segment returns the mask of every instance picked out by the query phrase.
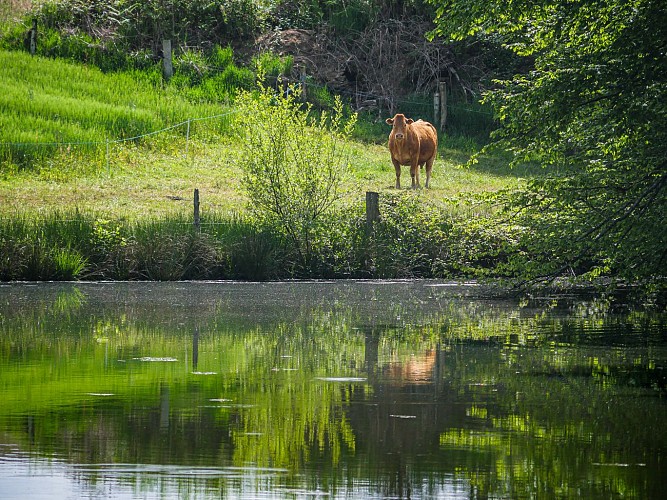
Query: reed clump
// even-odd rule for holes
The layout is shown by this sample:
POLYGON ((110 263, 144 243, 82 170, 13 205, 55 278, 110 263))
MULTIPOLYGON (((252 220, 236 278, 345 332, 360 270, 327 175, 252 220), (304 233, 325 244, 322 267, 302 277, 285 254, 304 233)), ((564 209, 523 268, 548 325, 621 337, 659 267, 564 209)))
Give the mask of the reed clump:
POLYGON ((382 197, 381 220, 369 231, 365 218, 365 208, 362 203, 347 204, 338 208, 312 229, 311 259, 305 264, 298 250, 279 227, 244 214, 207 214, 198 228, 184 213, 138 220, 117 219, 78 211, 53 212, 43 215, 0 217, 0 281, 27 280, 261 280, 317 278, 460 278, 484 276, 499 268, 508 260, 503 250, 509 246, 509 238, 500 233, 488 234, 477 233, 445 207, 433 205, 410 193, 382 197))

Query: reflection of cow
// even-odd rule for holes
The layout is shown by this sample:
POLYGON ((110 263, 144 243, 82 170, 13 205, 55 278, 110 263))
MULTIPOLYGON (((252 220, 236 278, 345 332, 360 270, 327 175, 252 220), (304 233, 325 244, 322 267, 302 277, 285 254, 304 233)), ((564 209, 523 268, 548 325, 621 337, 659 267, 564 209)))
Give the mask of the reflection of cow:
POLYGON ((437 133, 434 125, 422 120, 414 121, 402 114, 397 114, 392 118, 387 118, 386 123, 393 126, 389 136, 389 148, 396 173, 396 189, 400 188, 400 181, 401 165, 409 165, 412 182, 412 188, 420 187, 419 180, 419 167, 426 165, 426 181, 425 185, 428 189, 432 167, 437 151, 437 133))
POLYGON ((383 371, 386 378, 394 385, 428 384, 434 382, 434 372, 436 360, 436 350, 428 350, 423 355, 413 356, 407 361, 399 362, 391 362, 383 371))

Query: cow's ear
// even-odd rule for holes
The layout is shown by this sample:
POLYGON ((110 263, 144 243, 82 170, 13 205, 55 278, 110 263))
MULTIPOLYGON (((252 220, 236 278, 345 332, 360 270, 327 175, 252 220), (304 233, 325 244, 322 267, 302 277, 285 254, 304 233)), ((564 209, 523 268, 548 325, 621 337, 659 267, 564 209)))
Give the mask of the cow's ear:
POLYGON ((386 122, 389 125, 393 125, 393 120, 394 122, 393 118, 388 118, 387 117, 386 122))
POLYGON ((410 118, 408 118, 407 120, 406 118, 406 123, 409 124, 415 123, 414 122, 414 120, 410 118))

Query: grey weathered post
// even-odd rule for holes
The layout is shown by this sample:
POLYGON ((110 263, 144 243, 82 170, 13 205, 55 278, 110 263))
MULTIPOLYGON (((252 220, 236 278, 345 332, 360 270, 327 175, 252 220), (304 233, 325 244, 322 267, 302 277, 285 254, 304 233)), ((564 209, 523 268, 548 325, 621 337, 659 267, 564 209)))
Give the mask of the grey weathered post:
POLYGON ((440 100, 439 98, 440 106, 440 130, 444 132, 445 128, 447 119, 447 86, 446 82, 440 82, 439 85, 440 100))
POLYGON ((172 55, 171 40, 163 40, 163 75, 164 79, 168 81, 173 75, 172 55))
POLYGON ((373 224, 380 220, 379 201, 379 193, 375 192, 366 192, 366 216, 367 234, 371 234, 373 228, 373 224))
POLYGON ((35 17, 32 21, 32 27, 29 32, 29 46, 30 54, 34 56, 36 52, 37 42, 37 20, 35 17))
POLYGON ((305 64, 300 67, 300 79, 301 97, 302 101, 306 102, 307 98, 307 94, 306 83, 307 77, 305 64))
POLYGON ((199 191, 198 189, 194 189, 194 226, 198 231, 200 228, 200 208, 199 191))
POLYGON ((440 110, 440 97, 438 92, 433 93, 433 124, 437 126, 440 116, 439 118, 440 110))

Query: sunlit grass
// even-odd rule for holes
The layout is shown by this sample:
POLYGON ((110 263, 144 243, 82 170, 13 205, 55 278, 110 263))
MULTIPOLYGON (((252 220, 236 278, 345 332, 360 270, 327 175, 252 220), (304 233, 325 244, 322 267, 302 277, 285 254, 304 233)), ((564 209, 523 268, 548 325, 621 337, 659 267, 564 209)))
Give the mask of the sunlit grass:
MULTIPOLYGON (((274 229, 261 228, 252 218, 242 181, 241 136, 233 130, 232 110, 209 105, 195 106, 163 89, 122 74, 109 75, 77 65, 0 51, 0 58, 18 69, 0 69, 0 87, 8 91, 0 97, 0 142, 5 141, 0 153, 0 217, 5 238, 0 253, 2 279, 112 278, 117 279, 265 279, 302 276, 274 229), (71 216, 84 218, 87 233, 64 240, 51 234, 43 240, 30 235, 45 225, 64 228, 71 216), (131 244, 98 245, 98 221, 108 220, 122 228, 131 244), (203 237, 192 236, 193 192, 198 189, 203 237), (21 220, 34 229, 13 228, 11 220, 21 220), (46 68, 52 78, 47 79, 33 67, 46 68), (205 116, 214 118, 189 122, 189 132, 183 122, 205 116), (122 140, 133 134, 142 134, 141 140, 122 140)), ((502 157, 481 157, 475 165, 466 165, 475 149, 473 142, 442 135, 429 190, 394 189, 395 173, 386 144, 387 126, 382 134, 347 144, 349 169, 339 189, 338 206, 322 223, 317 272, 329 277, 366 276, 391 277, 473 275, 478 262, 483 267, 496 260, 497 248, 504 235, 481 244, 475 222, 495 209, 483 200, 487 193, 517 186, 535 173, 533 168, 513 171, 502 157), (381 231, 376 233, 374 255, 365 257, 361 223, 366 191, 379 191, 384 214, 381 231)), ((402 167, 401 185, 410 186, 409 167, 402 167)))
MULTIPOLYGON (((187 145, 183 137, 171 135, 160 139, 163 145, 113 145, 107 158, 104 150, 95 156, 64 150, 41 162, 34 168, 0 176, 1 215, 19 212, 47 212, 56 208, 68 207, 133 218, 191 211, 194 188, 200 191, 202 211, 230 212, 243 210, 247 200, 241 185, 242 170, 238 161, 237 146, 231 139, 222 137, 212 142, 191 138, 187 145)), ((445 150, 434 164, 431 188, 418 191, 419 196, 436 203, 476 193, 483 193, 516 186, 522 176, 532 172, 511 172, 496 159, 486 159, 482 165, 470 167, 458 162, 459 156, 451 158, 445 150)), ((351 169, 342 187, 343 202, 364 200, 366 190, 394 194, 395 172, 385 145, 355 144, 352 149, 351 169)), ((409 167, 402 167, 402 185, 409 185, 409 167)))
MULTIPOLYGON (((26 54, 0 51, 0 139, 3 158, 0 167, 0 214, 44 212, 67 207, 125 217, 138 218, 191 211, 193 189, 200 189, 203 210, 230 212, 242 210, 246 202, 240 183, 242 170, 237 156, 238 140, 228 131, 228 122, 223 119, 192 122, 189 138, 185 126, 144 137, 140 142, 115 142, 116 140, 154 132, 191 118, 209 116, 226 111, 215 105, 193 105, 164 89, 156 88, 124 74, 107 75, 95 69, 55 60, 32 58, 26 54)), ((520 176, 533 173, 508 171, 506 162, 498 158, 484 158, 477 166, 465 167, 466 162, 474 150, 474 141, 461 145, 459 138, 442 135, 439 155, 433 170, 432 189, 419 192, 424 199, 437 202, 514 186, 520 176)), ((343 186, 343 201, 362 201, 365 191, 394 192, 395 175, 382 133, 389 131, 385 124, 370 126, 375 138, 374 142, 354 142, 351 148, 351 170, 343 186)), ((409 167, 402 167, 402 185, 409 185, 409 167)))
MULTIPOLYGON (((31 57, 24 53, 0 51, 0 154, 1 170, 5 171, 13 165, 24 167, 48 159, 59 149, 106 149, 107 142, 124 141, 165 129, 191 119, 220 115, 228 110, 214 104, 193 104, 172 92, 155 87, 128 74, 105 74, 96 68, 37 57, 31 57)), ((183 136, 187 135, 187 128, 184 124, 173 131, 183 136)), ((216 130, 221 126, 221 121, 206 124, 206 128, 216 130)), ((191 124, 192 133, 200 126, 199 121, 191 124)))

